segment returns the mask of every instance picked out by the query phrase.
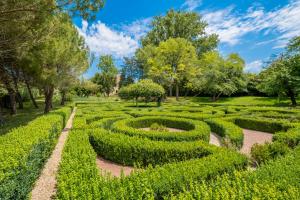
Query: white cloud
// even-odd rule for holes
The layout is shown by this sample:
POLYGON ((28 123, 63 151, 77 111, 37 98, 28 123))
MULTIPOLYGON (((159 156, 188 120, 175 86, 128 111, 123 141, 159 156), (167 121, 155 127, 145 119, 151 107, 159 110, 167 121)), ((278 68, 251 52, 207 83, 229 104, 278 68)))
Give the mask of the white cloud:
POLYGON ((121 31, 117 31, 112 29, 105 24, 100 21, 97 22, 88 27, 88 23, 86 21, 82 21, 82 28, 78 28, 79 34, 83 36, 87 45, 90 48, 91 52, 96 54, 97 56, 110 54, 114 56, 114 57, 118 59, 123 57, 132 55, 139 46, 138 41, 130 36, 121 31))
POLYGON ((189 11, 192 11, 199 7, 202 3, 202 0, 184 0, 186 1, 182 4, 181 8, 189 11))
POLYGON ((146 34, 150 29, 150 24, 152 20, 152 19, 150 16, 149 18, 145 18, 143 19, 137 20, 129 24, 126 24, 121 27, 121 28, 124 32, 132 37, 136 40, 138 40, 146 34))
POLYGON ((289 4, 283 7, 270 11, 265 11, 264 8, 257 6, 249 8, 246 13, 242 14, 236 12, 233 6, 231 6, 225 9, 213 11, 203 11, 203 17, 209 24, 208 31, 213 32, 218 34, 221 42, 226 43, 230 45, 234 45, 240 42, 241 38, 245 35, 252 32, 253 33, 262 31, 266 35, 273 33, 280 34, 276 41, 276 44, 279 48, 284 46, 290 38, 300 34, 300 0, 292 0, 289 4))
POLYGON ((262 70, 264 62, 263 64, 263 61, 259 60, 254 60, 256 61, 251 62, 247 64, 246 63, 245 72, 258 73, 262 70))

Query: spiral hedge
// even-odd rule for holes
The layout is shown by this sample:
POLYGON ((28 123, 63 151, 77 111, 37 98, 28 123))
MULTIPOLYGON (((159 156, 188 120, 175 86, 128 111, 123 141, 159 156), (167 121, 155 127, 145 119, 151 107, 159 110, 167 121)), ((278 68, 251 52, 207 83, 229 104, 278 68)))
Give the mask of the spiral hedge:
POLYGON ((210 128, 206 123, 199 121, 190 120, 182 118, 160 117, 155 117, 151 116, 151 117, 145 116, 147 117, 142 117, 131 119, 127 119, 121 120, 117 122, 112 125, 112 130, 118 132, 131 136, 135 136, 146 137, 155 140, 180 141, 187 141, 202 140, 207 141, 209 140, 210 128), (145 128, 150 127, 152 123, 157 123, 165 126, 169 128, 173 128, 178 129, 183 131, 181 132, 168 132, 154 131, 152 130, 148 131, 144 130, 140 130, 140 128, 145 128))
POLYGON ((298 162, 294 153, 286 155, 281 158, 254 171, 245 171, 249 159, 236 151, 243 145, 243 135, 242 128, 274 132, 274 141, 284 144, 288 144, 293 151, 299 151, 297 147, 299 143, 299 124, 290 118, 299 114, 299 112, 274 108, 263 108, 264 112, 259 112, 257 107, 227 106, 203 106, 193 103, 185 105, 179 104, 166 104, 162 107, 132 107, 127 103, 109 103, 90 104, 86 103, 78 104, 78 113, 74 121, 74 127, 70 134, 65 146, 58 176, 57 199, 215 199, 212 197, 219 197, 223 199, 234 199, 250 197, 267 197, 273 191, 279 197, 285 198, 290 193, 292 198, 296 199, 299 189, 296 180, 300 179, 297 168, 289 168, 288 175, 280 181, 280 172, 293 165, 298 166, 298 162), (138 168, 130 176, 115 178, 100 172, 96 164, 97 156, 124 165, 134 166, 138 168), (147 130, 140 129, 149 127, 154 123, 160 124, 166 127, 184 130, 181 132, 174 132, 147 130), (210 131, 214 132, 220 136, 224 147, 219 147, 208 144, 210 131), (273 112, 281 116, 271 122, 266 118, 273 112), (272 177, 278 180, 278 184, 263 187, 264 183, 269 184, 272 177), (293 184, 283 187, 289 180, 293 180, 293 184), (260 189, 262 195, 257 195, 256 188, 260 189), (273 169, 277 173, 272 173, 273 169))

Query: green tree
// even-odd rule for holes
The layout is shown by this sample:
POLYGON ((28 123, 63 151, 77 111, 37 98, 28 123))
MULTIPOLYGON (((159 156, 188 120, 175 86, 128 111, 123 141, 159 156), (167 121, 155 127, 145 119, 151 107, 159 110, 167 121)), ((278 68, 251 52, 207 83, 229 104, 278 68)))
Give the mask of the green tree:
POLYGON ((293 106, 297 105, 296 97, 300 91, 300 36, 292 38, 286 48, 286 51, 276 59, 272 61, 268 67, 260 73, 261 83, 256 87, 262 92, 264 92, 270 95, 286 96, 290 98, 293 106))
POLYGON ((226 59, 222 58, 218 52, 206 52, 202 57, 200 62, 202 67, 197 70, 195 78, 191 79, 190 87, 195 91, 201 92, 212 96, 212 101, 216 101, 222 95, 230 95, 245 87, 246 83, 245 78, 243 74, 244 62, 242 58, 237 54, 230 54, 226 59))
POLYGON ((120 83, 120 87, 128 85, 134 83, 134 81, 140 79, 142 76, 142 69, 139 67, 142 65, 139 65, 137 60, 135 56, 134 56, 130 58, 125 57, 124 59, 124 63, 120 72, 121 78, 120 83))
POLYGON ((101 71, 101 73, 96 73, 95 75, 92 79, 92 81, 100 86, 105 94, 108 96, 109 96, 116 86, 116 77, 118 73, 118 71, 114 63, 113 59, 111 55, 103 55, 105 56, 101 56, 99 60, 98 67, 101 71))
POLYGON ((120 98, 128 100, 133 99, 135 100, 136 106, 137 106, 139 98, 143 98, 144 102, 149 103, 147 102, 153 101, 157 101, 158 105, 159 106, 161 102, 162 98, 165 93, 164 88, 160 85, 156 83, 149 79, 143 79, 138 82, 121 88, 118 94, 120 98))
POLYGON ((197 58, 196 51, 194 47, 190 42, 185 39, 181 38, 171 38, 161 43, 155 50, 155 53, 153 57, 148 58, 148 63, 150 66, 149 72, 149 76, 156 82, 162 85, 169 86, 170 92, 170 96, 172 96, 172 89, 175 85, 176 93, 176 99, 179 100, 179 87, 184 79, 192 77, 196 70, 197 58))
POLYGON ((155 17, 151 24, 151 28, 152 28, 142 40, 142 45, 146 46, 150 44, 157 46, 161 43, 160 42, 168 40, 170 38, 183 38, 191 42, 196 49, 197 54, 200 56, 202 53, 213 50, 217 47, 218 39, 217 34, 210 34, 212 35, 207 34, 205 30, 208 24, 202 20, 201 16, 197 13, 193 12, 186 12, 170 10, 165 16, 159 16, 155 17))

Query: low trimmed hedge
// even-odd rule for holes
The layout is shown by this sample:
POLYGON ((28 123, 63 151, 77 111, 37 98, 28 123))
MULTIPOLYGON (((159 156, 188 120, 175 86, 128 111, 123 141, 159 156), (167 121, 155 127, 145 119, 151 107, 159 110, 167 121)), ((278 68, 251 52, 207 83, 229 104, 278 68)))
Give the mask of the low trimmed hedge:
POLYGON ((238 117, 234 120, 237 125, 243 128, 260 131, 266 132, 273 133, 280 131, 285 131, 293 126, 285 121, 276 120, 257 118, 238 117))
POLYGON ((179 118, 163 117, 143 117, 139 118, 131 119, 126 119, 115 122, 112 126, 112 130, 121 133, 132 136, 136 136, 145 137, 149 138, 153 140, 179 141, 189 141, 200 140, 209 141, 210 129, 208 125, 203 122, 184 119, 179 118), (154 123, 161 124, 169 128, 174 128, 179 129, 185 131, 179 132, 175 132, 159 131, 151 130, 147 131, 145 130, 141 130, 138 128, 146 128, 150 127, 154 123))
POLYGON ((161 199, 166 194, 172 191, 180 192, 184 186, 193 180, 208 180, 220 174, 233 172, 236 169, 241 169, 245 167, 247 162, 246 157, 233 151, 222 149, 212 154, 200 159, 196 159, 180 162, 167 164, 162 166, 158 166, 154 168, 150 167, 143 170, 134 172, 131 176, 118 179, 113 179, 101 176, 97 168, 95 160, 96 155, 89 141, 87 130, 72 130, 67 141, 64 149, 58 177, 57 194, 56 199, 133 199, 161 199))
POLYGON ((37 118, 29 123, 28 125, 14 129, 10 132, 0 138, 0 199, 26 199, 32 188, 34 183, 40 172, 46 159, 50 156, 59 135, 71 112, 71 107, 66 107, 37 118))
POLYGON ((150 140, 146 138, 132 137, 126 135, 120 134, 111 133, 103 129, 92 129, 88 130, 91 136, 90 141, 98 155, 100 155, 107 159, 121 164, 134 166, 135 164, 145 166, 150 165, 158 165, 173 162, 181 161, 190 159, 195 158, 200 158, 216 152, 219 148, 215 146, 207 144, 207 143, 200 140, 192 142, 179 142, 157 141, 150 140))
POLYGON ((291 148, 293 148, 300 144, 300 127, 296 127, 298 128, 292 128, 290 129, 286 132, 279 132, 275 133, 273 137, 273 141, 277 141, 288 145, 291 148))
POLYGON ((226 146, 232 147, 235 148, 241 148, 243 144, 243 139, 244 137, 242 129, 234 124, 230 122, 225 121, 220 119, 209 119, 204 121, 210 125, 212 131, 222 137, 222 143, 226 146))
POLYGON ((209 181, 203 181, 193 182, 183 188, 183 192, 177 195, 176 193, 165 196, 165 199, 176 200, 208 199, 283 199, 296 200, 300 199, 300 147, 296 151, 286 156, 270 162, 268 164, 264 165, 253 172, 245 171, 247 172, 236 172, 232 175, 226 174, 217 177, 209 181))

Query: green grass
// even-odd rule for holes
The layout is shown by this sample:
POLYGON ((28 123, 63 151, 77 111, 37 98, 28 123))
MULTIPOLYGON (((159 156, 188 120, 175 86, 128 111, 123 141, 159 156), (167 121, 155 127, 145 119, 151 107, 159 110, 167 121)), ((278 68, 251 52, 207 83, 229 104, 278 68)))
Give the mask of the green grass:
POLYGON ((290 104, 290 100, 286 98, 278 99, 280 98, 272 97, 263 97, 249 96, 246 96, 242 97, 227 97, 221 98, 217 101, 216 102, 212 102, 210 97, 193 97, 189 99, 193 102, 202 103, 214 104, 218 104, 225 105, 223 104, 230 105, 250 105, 259 106, 257 105, 264 106, 289 106, 290 104))
MULTIPOLYGON (((38 117, 39 116, 43 115, 44 108, 44 104, 42 100, 38 100, 40 101, 37 101, 39 108, 37 109, 32 106, 31 102, 24 102, 24 109, 17 109, 17 114, 12 116, 11 114, 10 116, 10 110, 6 109, 4 109, 4 124, 0 126, 0 136, 5 134, 9 132, 11 130, 20 126, 22 126, 26 125, 31 121, 38 117)), ((61 107, 58 102, 54 102, 54 109, 57 109, 61 107)))

